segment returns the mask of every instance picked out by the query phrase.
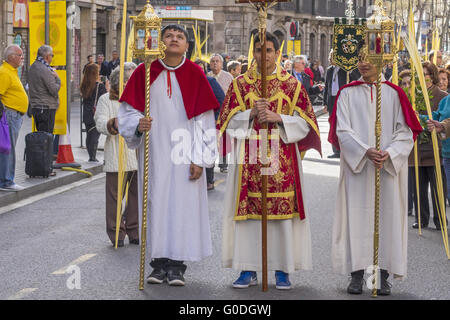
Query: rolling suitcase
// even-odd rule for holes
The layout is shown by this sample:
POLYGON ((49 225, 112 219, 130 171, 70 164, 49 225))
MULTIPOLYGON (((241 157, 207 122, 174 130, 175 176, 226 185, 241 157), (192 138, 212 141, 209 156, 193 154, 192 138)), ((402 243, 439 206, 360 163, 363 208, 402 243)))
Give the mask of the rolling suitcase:
POLYGON ((47 132, 39 131, 30 133, 25 136, 25 173, 31 177, 38 177, 36 176, 48 177, 52 171, 53 153, 53 135, 47 132))

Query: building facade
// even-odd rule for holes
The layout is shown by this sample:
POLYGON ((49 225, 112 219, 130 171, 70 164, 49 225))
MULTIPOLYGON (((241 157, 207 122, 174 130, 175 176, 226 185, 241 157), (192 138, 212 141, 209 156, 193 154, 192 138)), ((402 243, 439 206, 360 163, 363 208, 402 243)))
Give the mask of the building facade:
MULTIPOLYGON (((250 5, 238 5, 232 0, 154 0, 150 3, 156 8, 161 8, 198 10, 211 13, 213 18, 208 20, 184 18, 168 20, 164 20, 163 24, 176 23, 184 25, 193 40, 193 26, 198 27, 202 41, 209 36, 203 53, 226 53, 233 57, 248 54, 249 43, 252 33, 257 33, 257 13, 250 5)), ((331 48, 334 17, 344 17, 347 4, 345 0, 292 0, 292 2, 281 3, 269 10, 267 29, 276 35, 280 41, 293 39, 301 41, 301 53, 321 61, 323 66, 328 66, 328 54, 331 48), (290 25, 297 22, 298 29, 296 34, 291 38, 290 25)), ((78 96, 78 90, 82 75, 81 71, 86 63, 88 54, 104 54, 106 60, 110 60, 112 51, 120 47, 122 12, 123 0, 80 0, 67 2, 68 7, 72 2, 76 4, 75 18, 80 20, 74 29, 67 29, 69 60, 71 72, 71 86, 72 99, 78 96)), ((25 54, 25 64, 21 71, 21 79, 25 84, 28 65, 36 58, 29 56, 29 35, 27 26, 13 27, 15 3, 28 3, 32 0, 0 0, 0 53, 10 44, 16 43, 21 46, 25 54)), ((374 0, 355 0, 356 17, 367 17, 366 11, 374 0)), ((128 15, 138 15, 147 0, 128 0, 128 15)), ((191 39, 190 50, 195 46, 191 39)), ((286 53, 286 45, 283 52, 286 53)))

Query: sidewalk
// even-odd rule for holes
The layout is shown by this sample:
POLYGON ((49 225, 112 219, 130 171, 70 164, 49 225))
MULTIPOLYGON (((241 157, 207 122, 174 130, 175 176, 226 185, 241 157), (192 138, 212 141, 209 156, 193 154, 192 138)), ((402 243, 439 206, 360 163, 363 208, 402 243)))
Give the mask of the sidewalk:
MULTIPOLYGON (((24 148, 25 150, 25 135, 31 132, 31 120, 26 114, 23 118, 23 124, 20 132, 16 149, 16 173, 15 182, 25 188, 17 192, 8 192, 0 191, 0 207, 2 207, 41 193, 84 179, 90 179, 86 174, 70 171, 63 171, 55 168, 56 176, 45 178, 30 178, 25 173, 24 148)), ((101 135, 99 143, 99 149, 97 153, 97 159, 101 162, 95 163, 88 162, 88 156, 84 141, 83 142, 83 148, 81 147, 80 128, 80 102, 77 100, 71 103, 70 134, 72 150, 75 160, 82 166, 81 169, 91 172, 95 175, 101 173, 103 168, 103 148, 105 136, 101 135)), ((326 157, 332 153, 331 147, 327 140, 329 126, 328 125, 328 115, 322 106, 314 106, 314 110, 318 119, 319 128, 321 136, 323 160, 317 151, 308 151, 304 160, 316 161, 339 165, 339 159, 327 159, 326 157)), ((83 132, 83 141, 87 135, 83 132)))
MULTIPOLYGON (((10 192, 0 191, 0 207, 6 206, 13 203, 49 190, 54 189, 89 177, 85 174, 71 171, 63 171, 55 168, 56 176, 45 178, 40 177, 36 178, 31 178, 25 174, 25 163, 24 159, 25 141, 25 135, 31 132, 31 118, 24 114, 23 119, 23 123, 20 131, 16 148, 16 159, 15 182, 25 189, 17 192, 10 192)), ((75 161, 81 165, 81 169, 88 171, 95 175, 102 172, 103 164, 103 151, 98 151, 97 154, 98 163, 94 163, 88 162, 88 156, 84 140, 83 143, 84 148, 81 148, 80 129, 80 102, 77 100, 71 103, 70 132, 71 145, 75 161)), ((103 146, 106 136, 102 135, 99 142, 99 148, 103 150, 103 146)), ((83 141, 87 135, 83 132, 83 141)))

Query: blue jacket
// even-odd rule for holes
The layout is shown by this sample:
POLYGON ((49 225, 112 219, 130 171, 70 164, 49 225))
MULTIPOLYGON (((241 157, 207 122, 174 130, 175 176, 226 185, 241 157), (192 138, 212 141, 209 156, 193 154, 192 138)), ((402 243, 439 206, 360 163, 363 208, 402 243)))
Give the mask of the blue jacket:
POLYGON ((221 107, 219 109, 215 110, 215 119, 217 120, 221 110, 223 102, 225 98, 225 95, 222 89, 216 79, 212 77, 207 76, 207 80, 208 80, 211 87, 215 96, 221 107))
MULTIPOLYGON (((450 95, 442 99, 439 104, 438 110, 432 112, 432 114, 433 120, 440 121, 442 121, 448 118, 450 118, 450 95)), ((450 138, 446 138, 448 139, 442 140, 442 157, 445 158, 450 158, 450 138)), ((421 115, 420 117, 425 120, 428 120, 428 116, 425 116, 421 115)))

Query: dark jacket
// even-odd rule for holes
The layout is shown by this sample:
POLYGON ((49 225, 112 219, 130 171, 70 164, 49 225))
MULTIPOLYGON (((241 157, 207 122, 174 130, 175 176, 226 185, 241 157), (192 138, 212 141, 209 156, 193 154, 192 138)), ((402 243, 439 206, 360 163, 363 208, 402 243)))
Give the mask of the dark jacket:
POLYGON ((96 87, 88 98, 83 98, 82 102, 83 108, 83 122, 84 122, 86 126, 92 125, 92 123, 95 127, 94 114, 95 112, 94 107, 96 107, 98 100, 101 96, 107 92, 107 91, 103 83, 99 82, 97 82, 96 87), (98 87, 98 92, 97 90, 98 87))
POLYGON ((49 69, 40 61, 36 60, 31 66, 28 72, 29 96, 29 102, 31 107, 36 106, 40 106, 44 105, 49 107, 51 109, 57 109, 59 105, 59 98, 58 94, 61 86, 61 81, 59 77, 55 77, 49 69))
MULTIPOLYGON (((321 92, 319 87, 317 86, 311 86, 311 77, 307 74, 304 72, 301 73, 302 79, 302 84, 307 92, 309 96, 316 95, 320 93, 321 92)), ((295 77, 293 68, 289 73, 295 77)))
MULTIPOLYGON (((329 111, 330 115, 334 105, 335 100, 335 96, 332 96, 332 79, 335 66, 329 66, 326 71, 325 81, 324 96, 324 103, 327 107, 328 113, 329 111)), ((347 72, 340 68, 338 72, 338 79, 339 89, 347 83, 347 72)), ((350 82, 360 79, 360 72, 356 69, 350 73, 350 82)))
POLYGON ((111 70, 109 65, 108 62, 104 61, 100 66, 100 72, 99 72, 101 76, 105 76, 109 78, 110 75, 112 70, 111 70))
MULTIPOLYGON (((212 77, 207 76, 207 80, 208 80, 211 87, 215 96, 221 107, 225 98, 225 95, 222 89, 216 79, 212 77)), ((221 108, 218 108, 220 109, 215 110, 214 115, 215 113, 215 118, 217 121, 221 108)))

